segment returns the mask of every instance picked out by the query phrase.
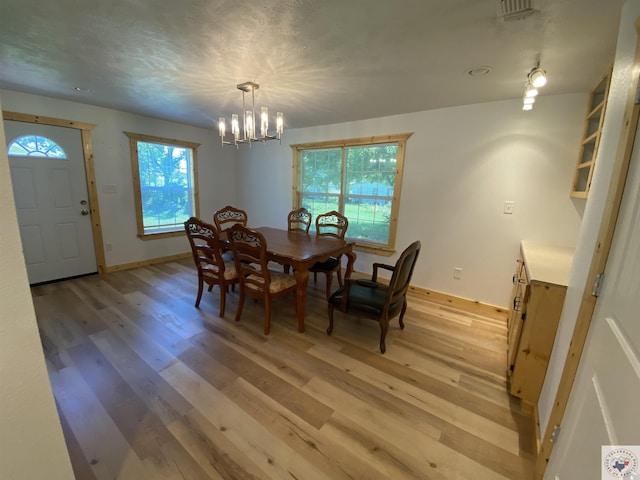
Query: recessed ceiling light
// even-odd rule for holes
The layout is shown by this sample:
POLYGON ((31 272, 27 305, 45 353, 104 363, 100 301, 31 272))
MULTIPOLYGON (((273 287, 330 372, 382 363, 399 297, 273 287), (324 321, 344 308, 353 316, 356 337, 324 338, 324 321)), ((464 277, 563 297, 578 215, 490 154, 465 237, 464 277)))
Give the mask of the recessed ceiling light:
POLYGON ((469 69, 466 71, 467 75, 474 77, 483 76, 487 74, 492 70, 492 66, 480 66, 469 69))

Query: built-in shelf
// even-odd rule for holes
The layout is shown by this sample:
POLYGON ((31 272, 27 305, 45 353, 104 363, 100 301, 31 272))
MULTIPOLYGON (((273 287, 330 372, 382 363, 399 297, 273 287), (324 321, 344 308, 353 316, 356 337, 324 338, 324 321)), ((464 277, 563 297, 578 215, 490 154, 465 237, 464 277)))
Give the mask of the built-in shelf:
POLYGON ((610 67, 605 74, 596 85, 592 91, 589 100, 588 109, 585 122, 583 138, 581 145, 570 195, 577 198, 586 198, 589 192, 598 149, 606 109, 611 73, 612 69, 610 67))

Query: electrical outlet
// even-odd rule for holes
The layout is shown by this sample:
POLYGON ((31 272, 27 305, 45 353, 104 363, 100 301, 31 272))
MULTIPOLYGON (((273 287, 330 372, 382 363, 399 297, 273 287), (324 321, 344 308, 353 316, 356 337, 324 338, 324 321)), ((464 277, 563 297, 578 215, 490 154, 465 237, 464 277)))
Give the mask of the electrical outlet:
POLYGON ((504 206, 503 213, 506 214, 513 214, 514 206, 515 202, 513 201, 505 201, 504 206))
POLYGON ((114 194, 118 192, 118 190, 117 185, 109 184, 104 184, 103 183, 102 188, 103 193, 108 194, 114 194))
POLYGON ((112 251, 112 244, 110 243, 105 243, 105 250, 108 252, 112 251))
POLYGON ((459 267, 454 267, 453 274, 453 278, 456 279, 461 279, 463 269, 459 267))

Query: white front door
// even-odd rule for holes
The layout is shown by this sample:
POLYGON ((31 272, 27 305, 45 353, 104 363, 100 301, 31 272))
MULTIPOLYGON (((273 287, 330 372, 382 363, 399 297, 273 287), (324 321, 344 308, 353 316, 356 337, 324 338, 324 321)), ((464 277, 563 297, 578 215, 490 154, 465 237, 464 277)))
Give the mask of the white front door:
POLYGON ((49 139, 57 144, 66 154, 66 158, 58 158, 54 155, 47 156, 46 148, 41 148, 39 154, 28 147, 21 156, 9 153, 9 162, 24 256, 30 284, 38 283, 97 272, 97 267, 84 163, 81 132, 76 129, 12 121, 4 121, 7 146, 14 140, 22 136, 29 135, 49 139))
POLYGON ((602 291, 596 306, 580 363, 562 423, 557 443, 552 453, 544 478, 550 480, 640 478, 640 468, 634 476, 616 477, 606 472, 602 477, 601 445, 640 445, 640 136, 637 132, 621 206, 607 263, 602 291))

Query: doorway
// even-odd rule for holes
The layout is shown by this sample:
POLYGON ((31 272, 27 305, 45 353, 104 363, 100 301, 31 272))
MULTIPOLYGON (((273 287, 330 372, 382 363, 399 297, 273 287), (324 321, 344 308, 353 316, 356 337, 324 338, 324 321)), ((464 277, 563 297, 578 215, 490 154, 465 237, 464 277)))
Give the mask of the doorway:
POLYGON ((4 112, 4 127, 7 140, 9 163, 24 256, 30 284, 35 284, 104 271, 104 259, 92 160, 90 153, 90 129, 93 125, 4 112))

